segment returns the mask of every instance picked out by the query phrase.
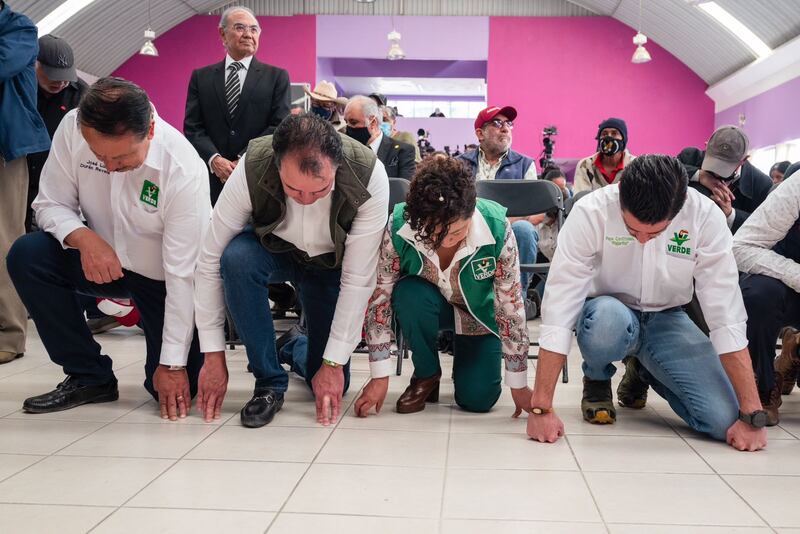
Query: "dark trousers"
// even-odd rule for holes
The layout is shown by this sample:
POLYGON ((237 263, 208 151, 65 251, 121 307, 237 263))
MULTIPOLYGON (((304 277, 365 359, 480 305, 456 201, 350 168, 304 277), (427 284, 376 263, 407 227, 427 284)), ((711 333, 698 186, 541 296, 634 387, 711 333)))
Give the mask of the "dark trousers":
MULTIPOLYGON (((151 279, 128 270, 123 270, 124 277, 109 284, 95 284, 85 279, 78 250, 63 248, 55 238, 44 232, 35 232, 21 237, 14 243, 7 257, 7 265, 14 285, 36 326, 41 339, 52 361, 61 366, 66 374, 75 377, 80 384, 93 385, 102 384, 115 380, 110 357, 101 353, 101 347, 93 338, 84 319, 80 295, 117 298, 132 298, 139 311, 146 340, 145 387, 157 400, 157 394, 153 387, 152 377, 159 363, 164 322, 166 291, 165 282, 151 279)), ((198 376, 203 363, 196 331, 189 352, 187 368, 192 396, 196 393, 198 376)))
POLYGON ((771 391, 775 386, 774 361, 776 355, 775 344, 780 331, 784 326, 800 326, 800 294, 776 279, 768 276, 752 274, 740 274, 740 284, 748 317, 747 328, 748 345, 759 390, 762 394, 771 391))
MULTIPOLYGON (((226 304, 246 349, 249 362, 256 380, 255 392, 270 389, 279 393, 286 391, 288 386, 288 374, 281 365, 276 351, 273 319, 267 304, 269 296, 269 284, 280 282, 292 282, 298 293, 305 317, 308 336, 308 346, 306 370, 302 374, 309 385, 320 366, 329 335, 339 293, 341 270, 320 269, 300 262, 290 253, 277 254, 267 251, 261 244, 252 230, 246 230, 231 240, 221 256, 220 268, 225 294, 226 304)), ((349 362, 344 368, 345 383, 344 392, 349 388, 349 362)))

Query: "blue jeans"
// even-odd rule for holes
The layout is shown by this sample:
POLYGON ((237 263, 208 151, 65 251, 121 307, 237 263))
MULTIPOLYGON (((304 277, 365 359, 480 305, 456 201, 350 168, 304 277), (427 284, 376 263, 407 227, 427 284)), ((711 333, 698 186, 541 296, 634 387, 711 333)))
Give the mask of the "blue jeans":
POLYGON ((672 409, 692 428, 719 440, 725 440, 728 428, 737 420, 739 407, 737 398, 729 379, 711 342, 688 317, 682 309, 675 308, 657 312, 643 312, 632 310, 613 297, 604 296, 587 300, 577 322, 577 340, 584 360, 582 364, 584 375, 591 380, 610 380, 616 369, 612 362, 621 360, 628 355, 639 359, 643 367, 642 376, 656 392, 668 401, 672 409))
MULTIPOLYGON (((255 391, 260 393, 269 388, 277 393, 286 392, 288 385, 288 374, 281 365, 276 351, 274 323, 268 305, 269 290, 268 284, 280 282, 292 282, 297 290, 305 318, 308 333, 307 351, 301 350, 304 344, 295 344, 297 354, 292 359, 292 368, 303 366, 305 371, 301 373, 310 387, 311 380, 321 366, 323 353, 327 342, 339 294, 341 270, 322 269, 301 262, 291 253, 272 253, 264 248, 252 230, 248 229, 238 235, 228 245, 221 256, 220 267, 227 306, 246 349, 249 362, 256 380, 255 391)), ((344 368, 345 392, 349 386, 349 362, 344 368)))
MULTIPOLYGON (((520 264, 532 264, 536 263, 538 248, 539 235, 536 227, 526 220, 520 220, 515 222, 511 225, 518 247, 520 264)), ((532 279, 533 273, 521 272, 520 276, 523 296, 525 296, 532 279)))
MULTIPOLYGON (((123 270, 124 277, 107 284, 96 284, 88 281, 83 274, 79 252, 74 249, 64 249, 58 241, 48 233, 40 231, 27 234, 16 241, 9 252, 7 259, 9 273, 19 295, 35 324, 43 344, 53 362, 62 366, 65 373, 76 378, 79 384, 97 385, 116 380, 112 368, 112 360, 106 355, 101 354, 101 348, 91 335, 84 318, 83 296, 121 298, 132 298, 140 313, 140 325, 144 331, 146 343, 145 388, 158 401, 158 396, 153 387, 152 378, 160 359, 165 310, 166 286, 164 281, 154 280, 128 270, 123 270)), ((192 396, 196 393, 198 376, 204 360, 195 331, 188 355, 187 370, 192 396)))

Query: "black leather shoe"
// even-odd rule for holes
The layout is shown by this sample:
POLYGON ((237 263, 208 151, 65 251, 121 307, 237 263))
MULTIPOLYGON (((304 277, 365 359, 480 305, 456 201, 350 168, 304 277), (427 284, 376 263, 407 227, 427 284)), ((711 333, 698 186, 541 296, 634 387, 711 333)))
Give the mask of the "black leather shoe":
POLYGON ((74 377, 68 376, 64 381, 57 385, 56 389, 47 393, 26 399, 23 405, 23 410, 28 413, 47 413, 66 410, 88 403, 98 403, 116 401, 119 397, 117 381, 113 380, 101 385, 80 385, 74 377))
POLYGON ((276 339, 276 349, 280 363, 285 364, 292 365, 293 361, 287 361, 281 358, 281 349, 291 341, 301 336, 306 335, 306 329, 299 324, 295 324, 286 332, 276 339))
POLYGON ((260 392, 256 392, 253 397, 244 407, 240 413, 242 425, 251 428, 258 428, 266 425, 270 423, 278 411, 282 408, 284 401, 284 397, 283 393, 277 393, 271 390, 265 390, 260 392))

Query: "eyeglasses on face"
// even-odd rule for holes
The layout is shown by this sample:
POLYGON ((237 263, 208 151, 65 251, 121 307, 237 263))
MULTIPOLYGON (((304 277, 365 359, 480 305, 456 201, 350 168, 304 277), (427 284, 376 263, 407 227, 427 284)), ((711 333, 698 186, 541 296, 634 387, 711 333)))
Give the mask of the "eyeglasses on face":
POLYGON ((237 23, 231 26, 234 32, 242 34, 248 31, 254 35, 258 35, 261 30, 260 26, 256 25, 246 25, 241 23, 237 23))
POLYGON ((494 119, 484 124, 493 126, 498 129, 501 129, 504 125, 509 129, 513 129, 514 125, 513 120, 506 120, 494 119))

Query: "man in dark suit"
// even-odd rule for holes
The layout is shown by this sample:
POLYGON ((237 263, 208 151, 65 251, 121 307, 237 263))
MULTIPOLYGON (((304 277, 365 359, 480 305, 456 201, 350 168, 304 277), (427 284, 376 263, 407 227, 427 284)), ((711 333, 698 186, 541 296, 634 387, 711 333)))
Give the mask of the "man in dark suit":
POLYGON ((261 29, 252 11, 242 7, 231 7, 222 14, 219 30, 222 42, 228 52, 225 60, 193 71, 188 91, 184 124, 184 134, 210 168, 210 187, 212 206, 216 201, 222 188, 251 139, 272 133, 277 125, 290 113, 290 86, 288 73, 284 70, 258 61, 254 56, 258 48, 261 29))
POLYGON ((398 177, 411 180, 416 168, 415 151, 413 146, 393 139, 382 130, 383 114, 373 99, 359 95, 351 98, 345 110, 346 134, 372 149, 383 164, 389 177, 398 177))

